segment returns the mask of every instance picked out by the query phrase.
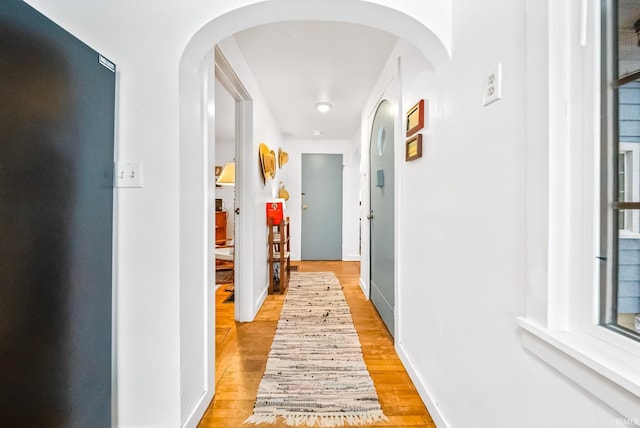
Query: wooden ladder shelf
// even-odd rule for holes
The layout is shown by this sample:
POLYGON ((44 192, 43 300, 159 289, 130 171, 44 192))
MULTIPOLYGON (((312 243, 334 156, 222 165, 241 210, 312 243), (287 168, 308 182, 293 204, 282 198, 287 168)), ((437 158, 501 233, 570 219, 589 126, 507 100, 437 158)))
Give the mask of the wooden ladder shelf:
POLYGON ((291 268, 290 257, 289 216, 279 224, 273 224, 273 219, 268 218, 268 227, 269 233, 268 237, 269 255, 268 259, 269 269, 269 294, 276 294, 274 293, 284 294, 288 286, 291 268), (276 269, 277 271, 277 280, 276 277, 276 269))

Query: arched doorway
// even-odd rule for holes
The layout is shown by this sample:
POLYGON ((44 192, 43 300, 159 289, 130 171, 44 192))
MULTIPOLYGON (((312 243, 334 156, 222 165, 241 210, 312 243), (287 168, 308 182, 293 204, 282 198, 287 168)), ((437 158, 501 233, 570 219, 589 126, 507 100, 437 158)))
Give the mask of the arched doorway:
MULTIPOLYGON (((367 25, 392 33, 419 47, 434 66, 448 58, 447 49, 435 33, 408 15, 386 6, 355 0, 329 2, 322 0, 307 1, 302 4, 295 0, 272 0, 246 6, 227 13, 212 20, 195 33, 183 53, 179 67, 180 153, 180 296, 180 326, 181 352, 188 364, 181 365, 183 425, 194 426, 213 397, 214 385, 211 364, 215 354, 215 327, 209 323, 213 318, 210 305, 202 304, 211 298, 212 282, 210 264, 214 257, 207 238, 212 235, 207 217, 214 209, 208 186, 211 182, 215 160, 208 154, 207 143, 209 137, 206 115, 207 86, 213 72, 214 46, 224 39, 244 29, 263 24, 293 20, 326 20, 367 25)), ((263 215, 256 203, 255 192, 246 184, 241 194, 237 195, 237 205, 242 213, 237 218, 240 235, 236 246, 254 250, 238 252, 238 265, 249 267, 263 261, 253 242, 263 215)), ((236 299, 238 321, 251 321, 259 308, 256 304, 260 295, 260 278, 255 278, 250 267, 237 275, 238 287, 242 292, 236 299)), ((252 132, 251 102, 245 102, 247 124, 242 130, 245 143, 240 157, 236 161, 236 180, 249 178, 248 169, 253 166, 257 148, 252 132)))

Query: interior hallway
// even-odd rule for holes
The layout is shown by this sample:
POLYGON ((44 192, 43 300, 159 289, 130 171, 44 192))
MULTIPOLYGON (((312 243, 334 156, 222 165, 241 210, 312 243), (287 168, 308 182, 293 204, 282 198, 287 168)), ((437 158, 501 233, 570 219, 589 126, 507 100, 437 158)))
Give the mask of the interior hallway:
MULTIPOLYGON (((213 401, 200 422, 199 427, 234 428, 241 427, 244 420, 252 414, 253 407, 285 296, 269 295, 252 323, 235 323, 233 314, 234 304, 223 303, 229 294, 222 285, 216 293, 216 393, 213 401)), ((341 282, 362 347, 364 358, 376 387, 381 406, 390 422, 374 425, 388 427, 435 427, 433 422, 394 349, 393 340, 370 301, 366 301, 359 285, 359 262, 331 262, 300 262, 291 264, 297 265, 299 271, 333 271, 341 282)), ((283 422, 274 425, 264 424, 259 426, 285 427, 283 422)))

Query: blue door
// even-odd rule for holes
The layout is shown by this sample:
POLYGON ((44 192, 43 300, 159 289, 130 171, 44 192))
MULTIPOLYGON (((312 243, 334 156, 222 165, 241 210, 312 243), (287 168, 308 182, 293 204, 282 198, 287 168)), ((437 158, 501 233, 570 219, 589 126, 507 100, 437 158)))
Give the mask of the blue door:
POLYGON ((302 260, 342 260, 342 206, 343 184, 343 154, 302 154, 302 213, 301 256, 302 260))
POLYGON ((389 101, 383 100, 379 105, 374 118, 370 138, 370 202, 371 206, 370 221, 370 293, 372 301, 391 334, 394 335, 394 305, 395 301, 394 284, 394 139, 394 118, 393 107, 389 101))

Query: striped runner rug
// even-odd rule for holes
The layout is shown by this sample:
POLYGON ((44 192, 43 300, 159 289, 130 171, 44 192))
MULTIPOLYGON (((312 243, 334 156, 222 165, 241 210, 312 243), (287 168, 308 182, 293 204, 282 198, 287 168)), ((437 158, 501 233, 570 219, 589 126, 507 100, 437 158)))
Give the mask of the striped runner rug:
POLYGON ((244 423, 276 423, 280 418, 289 426, 312 426, 329 427, 373 424, 388 420, 381 409, 374 385, 363 359, 361 347, 340 283, 332 272, 293 272, 268 359, 264 376, 260 384, 253 414, 244 423))

